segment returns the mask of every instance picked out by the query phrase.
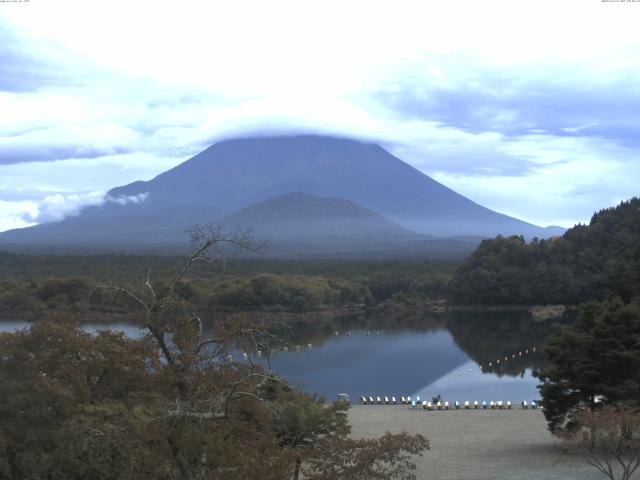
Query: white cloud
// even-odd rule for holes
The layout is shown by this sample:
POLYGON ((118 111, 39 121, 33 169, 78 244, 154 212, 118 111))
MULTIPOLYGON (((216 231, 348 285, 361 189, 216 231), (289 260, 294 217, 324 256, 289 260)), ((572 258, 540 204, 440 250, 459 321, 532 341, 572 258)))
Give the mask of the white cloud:
POLYGON ((136 195, 122 195, 116 196, 106 195, 104 198, 104 202, 109 203, 114 203, 120 205, 134 204, 138 204, 144 202, 148 197, 148 192, 144 192, 136 195))
POLYGON ((0 231, 27 227, 35 224, 34 222, 26 220, 25 217, 32 215, 37 215, 37 203, 23 200, 23 201, 4 200, 0 199, 0 231))
POLYGON ((26 212, 23 216, 24 221, 31 223, 42 223, 62 220, 63 218, 77 215, 83 207, 103 204, 105 200, 103 192, 96 191, 83 194, 59 194, 47 195, 37 203, 36 211, 26 212))
POLYGON ((91 191, 93 192, 65 194, 58 193, 47 195, 35 201, 24 201, 0 202, 0 212, 4 209, 8 210, 9 214, 5 219, 5 229, 22 227, 40 223, 53 222, 78 215, 83 208, 102 205, 106 203, 114 203, 120 205, 137 204, 145 201, 149 193, 127 196, 113 196, 107 195, 102 191, 91 191))
POLYGON ((436 172, 432 177, 483 205, 509 215, 515 216, 539 225, 556 225, 570 227, 579 222, 587 223, 596 210, 615 205, 620 201, 638 195, 638 179, 640 175, 640 154, 637 150, 613 145, 605 141, 595 141, 591 139, 561 138, 530 136, 511 141, 505 148, 515 155, 523 151, 537 165, 530 174, 521 176, 488 176, 479 181, 477 177, 463 173, 436 172))
POLYGON ((636 137, 635 107, 619 80, 640 77, 638 6, 577 0, 525 2, 502 0, 443 2, 401 1, 390 4, 360 1, 311 3, 295 1, 253 2, 91 2, 63 0, 4 5, 0 30, 21 40, 7 43, 9 56, 1 56, 0 96, 0 229, 75 212, 81 205, 95 202, 95 193, 139 179, 146 180, 184 160, 219 138, 250 132, 277 130, 322 131, 382 140, 397 155, 451 187, 492 208, 543 224, 579 221, 614 198, 623 198, 638 193, 631 180, 638 177, 637 146, 623 144, 636 137), (382 89, 406 93, 408 77, 425 100, 439 100, 449 115, 440 119, 432 110, 433 102, 411 119, 375 97, 382 89), (582 119, 582 113, 589 105, 616 112, 615 124, 582 119), (547 96, 543 109, 532 108, 550 84, 557 96, 547 96), (581 88, 585 94, 563 103, 565 92, 581 88))

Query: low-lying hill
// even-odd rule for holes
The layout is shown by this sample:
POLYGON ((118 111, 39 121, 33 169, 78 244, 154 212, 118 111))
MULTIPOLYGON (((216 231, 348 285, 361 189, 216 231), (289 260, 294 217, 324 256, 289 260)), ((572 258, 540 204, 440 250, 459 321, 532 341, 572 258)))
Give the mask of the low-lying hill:
POLYGON ((407 230, 380 215, 353 202, 340 199, 318 197, 296 192, 264 201, 246 208, 220 219, 220 223, 250 229, 255 237, 277 244, 282 251, 293 251, 303 249, 309 252, 333 252, 359 250, 364 251, 396 247, 427 237, 407 230))

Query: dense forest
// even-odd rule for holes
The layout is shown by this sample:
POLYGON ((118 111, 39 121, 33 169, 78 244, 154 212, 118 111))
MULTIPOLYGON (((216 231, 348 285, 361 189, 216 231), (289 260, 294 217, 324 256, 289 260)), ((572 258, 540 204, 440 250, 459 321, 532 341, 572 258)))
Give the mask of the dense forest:
MULTIPOLYGON (((294 260, 228 259, 224 263, 216 262, 195 265, 188 276, 181 281, 178 289, 183 298, 196 306, 201 312, 235 312, 240 311, 299 312, 324 311, 349 306, 368 307, 394 297, 442 297, 456 262, 429 260, 404 261, 400 260, 294 260)), ((129 255, 90 255, 86 256, 22 255, 0 252, 0 318, 34 318, 60 311, 80 315, 125 314, 131 310, 131 301, 125 297, 110 295, 94 287, 99 285, 122 286, 134 289, 144 285, 148 274, 156 289, 162 289, 182 259, 177 257, 129 255)))
POLYGON ((477 250, 457 268, 448 285, 448 298, 452 303, 483 304, 576 304, 594 299, 599 300, 615 294, 627 302, 640 291, 640 198, 634 198, 615 207, 596 212, 588 225, 577 225, 566 232, 563 236, 544 240, 535 239, 528 243, 521 237, 500 237, 483 241, 477 250))

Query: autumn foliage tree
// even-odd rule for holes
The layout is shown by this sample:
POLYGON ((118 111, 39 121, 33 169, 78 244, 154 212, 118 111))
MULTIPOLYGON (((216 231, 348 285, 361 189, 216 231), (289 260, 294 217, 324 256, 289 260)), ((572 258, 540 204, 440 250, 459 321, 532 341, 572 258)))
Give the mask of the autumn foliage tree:
POLYGON ((208 260, 210 252, 227 254, 222 245, 252 249, 251 239, 241 236, 227 237, 218 229, 197 229, 194 234, 194 253, 187 258, 170 284, 163 286, 154 285, 150 273, 143 285, 123 286, 102 285, 98 288, 128 298, 137 309, 142 335, 136 340, 108 330, 89 334, 65 317, 35 324, 28 330, 0 336, 0 480, 45 479, 146 480, 202 480, 279 479, 295 476, 303 469, 305 478, 322 478, 321 471, 332 471, 335 478, 413 479, 411 455, 420 454, 428 445, 422 436, 387 435, 377 440, 349 440, 344 403, 326 406, 315 397, 293 389, 257 361, 255 351, 268 349, 281 340, 271 335, 269 326, 240 314, 205 323, 177 290, 194 263, 208 260))
POLYGON ((577 428, 573 431, 563 435, 565 446, 571 451, 579 454, 592 466, 611 480, 629 480, 640 466, 640 412, 636 409, 622 404, 605 406, 597 410, 582 412, 577 419, 577 428))

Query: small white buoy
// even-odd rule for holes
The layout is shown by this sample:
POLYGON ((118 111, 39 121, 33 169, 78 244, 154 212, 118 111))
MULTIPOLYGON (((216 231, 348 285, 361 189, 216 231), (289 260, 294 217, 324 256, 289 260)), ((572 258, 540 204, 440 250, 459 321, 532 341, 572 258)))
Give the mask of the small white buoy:
POLYGON ((262 352, 263 351, 259 350, 256 352, 258 357, 261 357, 262 356, 262 352))

